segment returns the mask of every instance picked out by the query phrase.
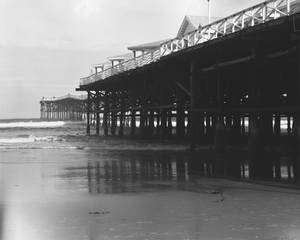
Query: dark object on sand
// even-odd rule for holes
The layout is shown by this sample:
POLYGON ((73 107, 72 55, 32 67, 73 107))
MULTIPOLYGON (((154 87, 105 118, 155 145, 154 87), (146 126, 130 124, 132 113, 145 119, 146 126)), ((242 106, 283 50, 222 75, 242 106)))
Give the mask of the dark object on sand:
POLYGON ((93 211, 95 212, 90 212, 87 214, 94 215, 104 214, 108 214, 111 212, 107 211, 93 211))

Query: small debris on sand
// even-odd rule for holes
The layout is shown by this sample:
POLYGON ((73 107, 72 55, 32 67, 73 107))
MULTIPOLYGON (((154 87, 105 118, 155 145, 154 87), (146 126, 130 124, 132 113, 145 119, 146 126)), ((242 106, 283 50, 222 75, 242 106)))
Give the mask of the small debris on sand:
POLYGON ((207 193, 212 194, 222 194, 222 192, 217 190, 211 190, 207 193))
POLYGON ((110 212, 108 211, 92 211, 87 214, 93 215, 97 215, 104 214, 102 215, 106 214, 110 214, 110 212))
POLYGON ((214 190, 210 190, 206 193, 211 194, 219 194, 221 196, 220 200, 216 201, 219 202, 223 202, 225 199, 223 195, 223 192, 219 190, 213 189, 214 190))

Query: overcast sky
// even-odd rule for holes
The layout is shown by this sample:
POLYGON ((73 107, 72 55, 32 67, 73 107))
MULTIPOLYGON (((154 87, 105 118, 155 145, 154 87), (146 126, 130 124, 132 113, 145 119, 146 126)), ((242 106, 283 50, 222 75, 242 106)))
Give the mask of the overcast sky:
MULTIPOLYGON (((60 96, 69 93, 75 93, 74 89, 78 86, 79 78, 88 75, 92 64, 106 61, 106 57, 127 52, 126 47, 131 45, 169 38, 175 36, 183 19, 184 15, 207 15, 207 0, 201 0, 0 0, 0 118, 28 118, 39 117, 39 99, 44 96, 60 96)), ((259 0, 212 0, 212 16, 225 16, 260 2, 259 0)))

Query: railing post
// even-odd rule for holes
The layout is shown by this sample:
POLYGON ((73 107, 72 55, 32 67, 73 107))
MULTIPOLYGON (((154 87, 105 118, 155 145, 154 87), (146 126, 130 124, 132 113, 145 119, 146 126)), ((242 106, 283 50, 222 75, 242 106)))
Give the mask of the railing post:
POLYGON ((254 12, 252 9, 251 15, 252 19, 251 20, 251 26, 254 26, 255 24, 255 23, 254 19, 255 21, 254 16, 254 12))
POLYGON ((173 47, 173 42, 172 40, 170 44, 171 44, 170 48, 172 54, 174 50, 173 47))
POLYGON ((164 54, 164 44, 162 44, 160 48, 160 56, 163 56, 164 54))
POLYGON ((246 28, 245 27, 245 11, 244 13, 243 11, 241 20, 242 24, 241 22, 242 26, 242 29, 246 28))
POLYGON ((233 22, 232 29, 232 33, 236 32, 235 31, 235 23, 236 19, 234 17, 233 22))
POLYGON ((190 34, 188 34, 187 39, 187 47, 188 47, 192 46, 190 44, 190 34))
POLYGON ((274 3, 274 7, 273 5, 274 9, 274 19, 278 18, 277 17, 277 1, 275 0, 274 3))
POLYGON ((264 6, 262 8, 262 19, 264 23, 266 19, 266 14, 267 10, 266 12, 267 8, 266 10, 266 4, 264 4, 264 6))

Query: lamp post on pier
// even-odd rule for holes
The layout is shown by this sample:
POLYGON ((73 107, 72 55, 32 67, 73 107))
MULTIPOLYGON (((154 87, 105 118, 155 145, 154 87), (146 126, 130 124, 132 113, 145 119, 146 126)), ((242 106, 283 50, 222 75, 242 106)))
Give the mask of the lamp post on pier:
POLYGON ((211 7, 210 0, 206 0, 208 1, 208 22, 210 25, 211 21, 211 7))

